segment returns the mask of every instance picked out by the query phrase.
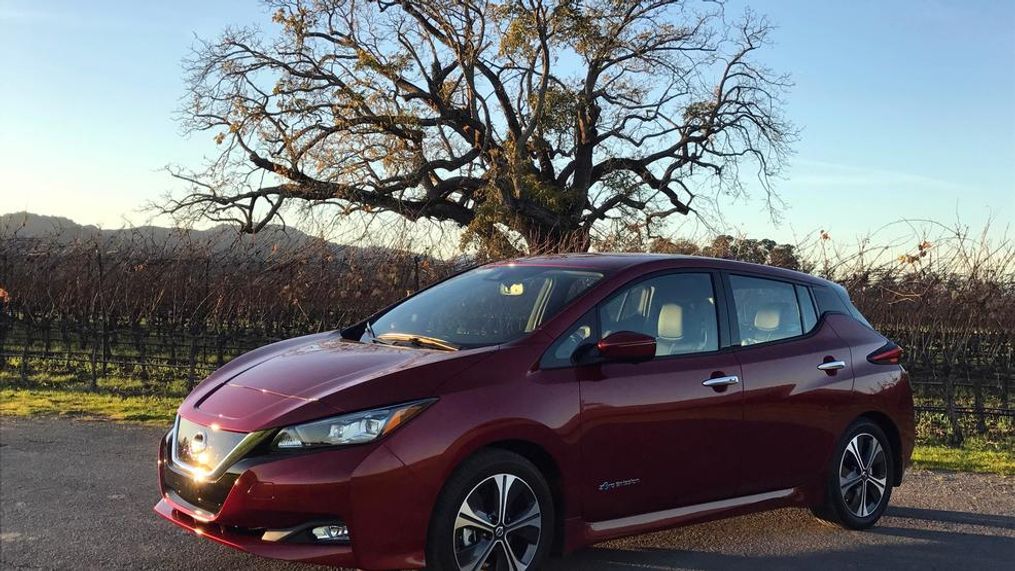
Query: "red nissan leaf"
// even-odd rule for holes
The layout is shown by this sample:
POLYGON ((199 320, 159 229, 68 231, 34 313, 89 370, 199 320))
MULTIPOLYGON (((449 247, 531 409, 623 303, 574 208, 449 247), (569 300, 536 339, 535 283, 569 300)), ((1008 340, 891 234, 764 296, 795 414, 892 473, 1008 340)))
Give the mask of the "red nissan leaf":
POLYGON ((161 493, 156 512, 176 525, 228 546, 267 557, 370 569, 538 569, 552 553, 562 554, 606 539, 789 505, 810 508, 819 519, 851 529, 869 528, 881 517, 910 460, 914 437, 913 398, 899 347, 874 330, 836 284, 801 273, 726 260, 652 255, 583 254, 540 257, 485 265, 440 282, 348 328, 275 343, 239 357, 207 378, 182 403, 174 426, 161 443, 158 465, 161 493))

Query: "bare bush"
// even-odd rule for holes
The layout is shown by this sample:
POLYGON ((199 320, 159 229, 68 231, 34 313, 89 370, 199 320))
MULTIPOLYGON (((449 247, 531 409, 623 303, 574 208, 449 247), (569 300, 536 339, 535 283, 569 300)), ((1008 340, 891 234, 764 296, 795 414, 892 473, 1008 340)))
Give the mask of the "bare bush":
POLYGON ((296 245, 267 244, 240 240, 226 245, 195 241, 182 232, 171 241, 158 241, 140 230, 105 238, 98 236, 66 240, 58 236, 39 238, 0 237, 0 287, 5 291, 0 317, 0 370, 17 361, 19 382, 28 383, 34 358, 87 377, 93 389, 116 366, 117 373, 137 379, 150 390, 154 368, 164 380, 186 377, 188 387, 199 376, 244 351, 271 340, 331 329, 350 323, 454 271, 456 264, 395 249, 342 247, 319 239, 296 245))
MULTIPOLYGON (((11 232, 0 236, 0 370, 2 382, 30 385, 62 377, 93 388, 179 394, 189 389, 198 378, 242 352, 273 340, 332 329, 359 319, 467 265, 496 257, 487 253, 442 260, 402 249, 342 247, 320 239, 268 242, 239 238, 230 243, 196 238, 183 230, 157 240, 149 230, 67 239, 59 235, 28 239, 11 232), (103 384, 109 378, 130 379, 129 383, 103 384)), ((903 346, 921 409, 947 418, 950 443, 960 446, 967 431, 1010 430, 1010 421, 1000 425, 996 419, 1013 417, 1010 396, 1015 359, 1015 248, 1007 238, 940 228, 912 238, 901 254, 871 238, 847 249, 822 231, 812 243, 793 245, 721 235, 702 243, 620 234, 596 246, 633 251, 654 251, 732 258, 811 271, 846 285, 858 307, 878 329, 903 346)), ((548 250, 570 250, 569 243, 548 250)))
POLYGON ((989 227, 977 235, 970 235, 966 229, 937 226, 932 237, 917 239, 910 249, 896 256, 888 256, 886 248, 872 248, 869 241, 862 242, 854 251, 836 251, 824 239, 810 249, 822 274, 846 286, 858 307, 883 332, 905 348, 907 366, 922 393, 939 402, 951 425, 950 442, 961 446, 964 436, 959 413, 972 411, 976 418, 975 429, 982 433, 987 431, 987 415, 993 412, 1011 415, 1010 392, 1015 369, 1015 338, 1011 332, 1015 322, 1015 247, 1005 236, 993 236, 989 227))

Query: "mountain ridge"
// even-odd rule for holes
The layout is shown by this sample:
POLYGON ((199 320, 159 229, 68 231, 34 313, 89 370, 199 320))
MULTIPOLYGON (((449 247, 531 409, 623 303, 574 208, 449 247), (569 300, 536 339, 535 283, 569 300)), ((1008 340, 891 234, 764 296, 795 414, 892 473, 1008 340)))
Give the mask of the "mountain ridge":
POLYGON ((64 245, 93 240, 102 245, 103 249, 116 249, 120 246, 141 241, 149 245, 167 248, 173 248, 187 245, 206 248, 213 252, 241 250, 246 253, 275 252, 282 250, 294 250, 313 245, 331 250, 336 255, 345 254, 352 250, 361 252, 382 251, 395 252, 387 248, 373 246, 367 247, 335 243, 320 237, 312 236, 296 228, 276 225, 269 225, 256 234, 243 234, 236 231, 235 227, 223 224, 204 229, 196 229, 150 225, 112 229, 103 229, 93 225, 83 225, 65 217, 44 215, 24 211, 0 214, 0 239, 18 239, 33 243, 46 242, 64 245))

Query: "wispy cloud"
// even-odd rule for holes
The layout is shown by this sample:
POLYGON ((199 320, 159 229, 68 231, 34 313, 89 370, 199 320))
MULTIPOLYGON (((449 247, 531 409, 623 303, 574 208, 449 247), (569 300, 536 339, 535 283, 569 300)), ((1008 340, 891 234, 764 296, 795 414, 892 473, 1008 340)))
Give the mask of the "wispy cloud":
POLYGON ((856 187, 916 187, 927 189, 956 191, 972 189, 969 185, 941 179, 921 174, 820 161, 802 159, 794 162, 794 171, 788 178, 790 183, 815 186, 856 187))
MULTIPOLYGON (((0 21, 5 25, 30 26, 48 26, 74 30, 105 30, 122 29, 138 25, 141 21, 130 19, 136 17, 133 12, 127 11, 120 13, 107 14, 90 8, 88 4, 83 3, 69 7, 39 6, 29 3, 6 2, 0 0, 0 21)), ((150 22, 146 25, 158 25, 150 22)))
POLYGON ((11 3, 5 2, 0 4, 0 21, 15 22, 36 22, 57 21, 65 18, 65 14, 55 10, 51 10, 29 5, 18 5, 11 3))

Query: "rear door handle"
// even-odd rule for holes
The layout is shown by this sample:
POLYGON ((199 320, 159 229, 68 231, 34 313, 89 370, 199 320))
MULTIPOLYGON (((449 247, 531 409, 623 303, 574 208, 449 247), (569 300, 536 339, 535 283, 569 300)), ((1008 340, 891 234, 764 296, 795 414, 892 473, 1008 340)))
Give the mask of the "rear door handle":
POLYGON ((702 382, 703 385, 709 387, 723 386, 737 384, 740 382, 738 376, 733 375, 727 376, 709 379, 702 382))
POLYGON ((835 361, 831 361, 825 362, 817 366, 817 369, 824 371, 831 371, 843 369, 846 367, 845 361, 837 360, 835 361))

